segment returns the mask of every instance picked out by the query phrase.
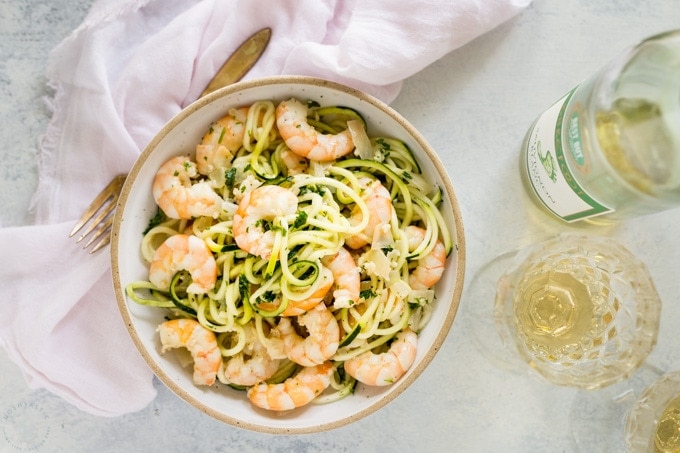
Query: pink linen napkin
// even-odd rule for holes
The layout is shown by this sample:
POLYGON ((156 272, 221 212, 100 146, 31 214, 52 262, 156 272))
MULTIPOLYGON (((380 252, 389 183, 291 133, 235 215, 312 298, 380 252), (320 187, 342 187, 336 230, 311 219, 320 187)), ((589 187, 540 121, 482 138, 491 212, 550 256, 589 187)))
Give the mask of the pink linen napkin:
POLYGON ((0 342, 32 388, 43 387, 91 414, 113 416, 142 409, 155 397, 152 374, 135 349, 119 315, 110 278, 108 250, 88 255, 67 234, 91 198, 116 174, 127 172, 145 145, 170 118, 196 99, 228 55, 247 37, 264 26, 272 27, 273 37, 261 61, 247 74, 246 79, 275 74, 311 75, 334 80, 366 91, 389 103, 398 95, 402 80, 523 10, 532 0, 276 0, 98 0, 82 24, 51 53, 49 72, 55 91, 53 116, 39 148, 40 181, 33 202, 35 225, 0 229, 0 288, 0 342))

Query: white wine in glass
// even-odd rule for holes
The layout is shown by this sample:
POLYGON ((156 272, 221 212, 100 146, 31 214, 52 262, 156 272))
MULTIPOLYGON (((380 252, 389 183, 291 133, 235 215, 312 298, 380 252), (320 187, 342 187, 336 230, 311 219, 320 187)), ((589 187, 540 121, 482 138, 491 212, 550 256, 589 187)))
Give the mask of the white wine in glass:
POLYGON ((648 387, 644 391, 633 405, 626 418, 625 433, 626 448, 629 453, 647 452, 662 453, 675 453, 680 451, 680 370, 662 375, 648 387))
POLYGON ((626 249, 611 239, 592 235, 566 233, 501 257, 480 270, 471 284, 467 321, 471 334, 496 363, 506 362, 513 371, 520 371, 519 363, 555 384, 591 390, 601 388, 630 377, 646 359, 656 343, 661 305, 657 292, 645 266, 626 249))

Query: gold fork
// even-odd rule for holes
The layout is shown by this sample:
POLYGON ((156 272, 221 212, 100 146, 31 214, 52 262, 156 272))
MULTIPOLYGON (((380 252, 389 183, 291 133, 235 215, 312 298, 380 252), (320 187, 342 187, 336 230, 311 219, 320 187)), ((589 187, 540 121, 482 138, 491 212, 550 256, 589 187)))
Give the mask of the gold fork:
POLYGON ((83 248, 86 249, 98 239, 101 238, 88 253, 94 253, 110 243, 110 234, 113 221, 113 213, 118 199, 127 175, 123 174, 117 176, 100 192, 86 209, 68 236, 72 237, 79 231, 90 221, 89 225, 75 243, 79 243, 94 230, 94 234, 90 238, 83 248))
MULTIPOLYGON (((92 202, 85 210, 74 226, 68 237, 72 237, 90 222, 88 226, 75 243, 78 243, 94 231, 88 242, 83 246, 84 250, 94 244, 89 253, 94 253, 110 243, 110 237, 113 220, 113 213, 127 175, 122 174, 115 177, 92 202)), ((204 90, 200 97, 204 96, 217 89, 238 81, 248 72, 261 56, 267 46, 271 36, 271 28, 264 28, 253 35, 237 48, 226 61, 204 90)))

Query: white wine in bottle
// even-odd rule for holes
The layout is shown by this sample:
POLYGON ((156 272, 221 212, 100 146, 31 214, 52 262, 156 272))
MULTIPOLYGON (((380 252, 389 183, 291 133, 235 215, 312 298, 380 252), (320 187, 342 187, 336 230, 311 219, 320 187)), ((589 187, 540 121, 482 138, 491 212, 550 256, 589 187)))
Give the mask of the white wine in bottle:
POLYGON ((611 62, 590 78, 572 90, 540 116, 530 128, 523 143, 520 162, 523 183, 530 198, 540 206, 565 221, 609 222, 660 211, 680 205, 680 30, 657 35, 645 40, 611 62))

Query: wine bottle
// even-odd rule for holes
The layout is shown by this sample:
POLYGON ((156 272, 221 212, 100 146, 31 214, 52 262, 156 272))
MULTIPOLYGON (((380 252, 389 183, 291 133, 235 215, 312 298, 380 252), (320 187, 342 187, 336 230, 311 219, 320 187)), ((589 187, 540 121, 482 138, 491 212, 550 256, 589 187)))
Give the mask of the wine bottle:
POLYGON ((680 205, 680 29, 652 36, 624 52, 588 79, 571 90, 540 116, 529 129, 522 146, 520 164, 523 184, 528 194, 539 206, 565 221, 609 222, 657 212, 680 205))

